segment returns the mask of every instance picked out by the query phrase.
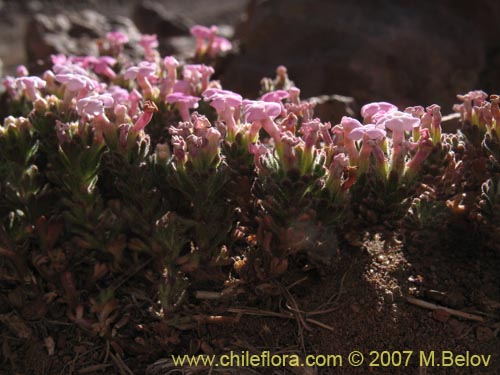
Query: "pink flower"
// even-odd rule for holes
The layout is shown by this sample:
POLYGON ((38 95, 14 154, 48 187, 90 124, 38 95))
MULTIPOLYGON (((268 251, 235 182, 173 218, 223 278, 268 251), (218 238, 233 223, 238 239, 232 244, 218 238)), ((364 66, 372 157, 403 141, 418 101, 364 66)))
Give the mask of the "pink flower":
POLYGON ((362 140, 362 145, 359 154, 359 158, 354 159, 358 162, 358 173, 361 174, 366 171, 370 162, 370 155, 373 154, 377 162, 377 172, 383 175, 385 168, 385 157, 380 145, 385 140, 386 132, 384 129, 377 125, 373 124, 369 124, 355 128, 349 133, 348 138, 355 141, 362 140))
POLYGON ((108 56, 101 56, 92 61, 92 63, 94 70, 97 74, 101 74, 107 77, 111 80, 113 80, 116 78, 116 74, 113 70, 112 68, 116 63, 116 59, 113 58, 108 56))
POLYGON ((227 39, 223 37, 215 37, 208 52, 210 57, 214 58, 218 55, 225 52, 230 51, 232 48, 232 43, 227 39))
POLYGON ((108 42, 111 48, 114 52, 118 54, 121 50, 123 45, 127 44, 129 41, 129 37, 125 34, 121 32, 117 31, 113 31, 115 32, 108 32, 106 35, 106 39, 108 42))
POLYGON ((175 84, 177 80, 177 67, 180 65, 176 58, 172 56, 168 56, 163 59, 163 65, 167 71, 167 77, 165 83, 162 87, 161 94, 163 99, 167 95, 172 93, 174 89, 175 84))
POLYGON ((42 79, 38 77, 34 76, 28 77, 20 77, 15 79, 15 84, 18 89, 23 91, 28 99, 33 102, 37 100, 40 96, 39 90, 46 86, 46 82, 42 79))
POLYGON ((159 45, 156 34, 152 34, 154 35, 142 35, 139 42, 139 45, 144 48, 146 60, 151 61, 155 61, 155 58, 157 54, 157 51, 155 50, 159 45))
POLYGON ((284 99, 286 99, 290 97, 290 93, 284 90, 277 90, 264 94, 261 98, 262 101, 279 103, 284 99))
MULTIPOLYGON (((408 113, 397 111, 390 112, 384 113, 378 118, 377 126, 382 126, 392 131, 393 150, 392 155, 391 169, 401 175, 404 171, 404 158, 409 147, 409 145, 405 137, 405 132, 410 132, 416 127, 418 128, 420 124, 420 119, 415 117, 408 113)), ((382 112, 378 112, 380 115, 382 112)))
POLYGON ((234 116, 238 111, 239 108, 242 104, 242 96, 230 91, 218 89, 206 89, 202 95, 206 101, 210 101, 213 108, 215 108, 219 118, 223 120, 228 128, 231 139, 233 137, 236 131, 236 120, 234 116))
POLYGON ((353 140, 381 140, 385 138, 386 134, 386 131, 374 124, 368 124, 361 127, 353 129, 350 133, 348 137, 353 140))
POLYGON ((336 126, 332 129, 333 133, 340 133, 342 137, 342 143, 350 159, 353 163, 357 161, 359 154, 353 139, 349 137, 350 133, 355 129, 364 127, 358 120, 343 115, 340 126, 336 126))
POLYGON ((196 39, 196 55, 202 55, 206 53, 210 50, 213 43, 215 39, 217 31, 217 26, 211 26, 211 28, 199 25, 196 25, 190 28, 191 35, 193 35, 196 39))
POLYGON ((138 84, 143 91, 145 97, 149 98, 154 95, 154 91, 151 83, 155 81, 157 78, 155 74, 156 72, 156 64, 153 62, 142 61, 136 66, 131 67, 127 69, 124 75, 124 79, 136 79, 138 84))
POLYGON ((98 84, 96 81, 86 76, 76 74, 68 73, 66 74, 57 74, 55 77, 58 82, 64 83, 66 88, 70 91, 77 92, 86 89, 87 91, 97 88, 98 84))
POLYGON ((321 127, 321 123, 319 119, 315 119, 313 120, 302 124, 300 131, 301 135, 302 133, 302 138, 305 142, 305 149, 310 151, 316 143, 318 139, 319 133, 321 127))
POLYGON ((107 92, 112 95, 113 98, 116 104, 126 104, 129 100, 129 94, 128 90, 116 85, 112 85, 108 87, 107 92))
POLYGON ((153 62, 142 61, 136 66, 129 67, 125 72, 124 77, 126 79, 135 79, 141 76, 144 77, 148 78, 154 76, 156 72, 156 64, 153 62))
POLYGON ((245 110, 245 121, 248 122, 259 121, 264 120, 268 118, 274 119, 281 114, 281 109, 278 103, 270 102, 258 101, 244 100, 243 103, 245 110))
POLYGON ((103 115, 105 108, 110 108, 114 105, 114 100, 110 94, 104 94, 100 95, 95 95, 83 98, 77 101, 77 111, 79 115, 94 116, 103 115))
POLYGON ((474 122, 473 115, 473 106, 479 106, 485 101, 488 96, 484 91, 478 90, 474 90, 476 91, 471 91, 466 94, 462 95, 457 95, 458 99, 463 102, 463 104, 454 105, 453 109, 457 112, 461 112, 462 120, 466 120, 474 122))
POLYGON ((215 72, 213 68, 209 66, 202 64, 188 64, 184 65, 183 72, 183 76, 184 80, 188 82, 191 86, 194 92, 201 92, 205 91, 208 87, 209 82, 210 78, 215 72))
POLYGON ((67 59, 62 63, 58 64, 60 63, 54 65, 53 68, 54 73, 59 74, 73 74, 85 76, 88 76, 88 72, 81 66, 73 63, 71 60, 67 59))
POLYGON ((204 39, 209 39, 212 37, 214 37, 217 31, 217 27, 213 26, 210 28, 200 25, 195 25, 190 28, 190 32, 195 38, 203 40, 204 39))
POLYGON ((266 131, 275 141, 275 142, 279 142, 281 138, 279 128, 273 120, 275 118, 281 114, 281 108, 280 104, 272 102, 257 101, 245 100, 243 102, 245 114, 245 122, 257 122, 263 126, 266 131))
POLYGON ((201 98, 188 95, 181 93, 172 93, 165 98, 168 103, 176 103, 183 122, 184 121, 190 121, 190 117, 189 110, 191 108, 198 108, 198 102, 201 98))
POLYGON ((18 65, 16 69, 17 77, 25 77, 29 75, 28 69, 23 65, 18 65))
POLYGON ((361 110, 361 114, 364 119, 364 123, 372 122, 376 122, 376 119, 373 119, 374 116, 378 114, 383 114, 398 110, 396 106, 390 103, 384 102, 375 102, 364 105, 361 110))
POLYGON ((14 99, 18 99, 18 94, 16 90, 16 80, 14 77, 10 76, 6 76, 2 81, 2 83, 10 97, 14 99))

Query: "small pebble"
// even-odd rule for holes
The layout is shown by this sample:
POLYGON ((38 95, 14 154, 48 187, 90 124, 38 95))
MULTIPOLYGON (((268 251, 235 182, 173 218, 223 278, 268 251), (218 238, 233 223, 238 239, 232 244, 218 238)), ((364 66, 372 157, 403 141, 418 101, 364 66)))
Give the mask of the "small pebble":
POLYGON ((483 342, 489 341, 493 339, 495 336, 492 330, 487 327, 481 326, 479 326, 476 331, 476 337, 478 341, 483 342))

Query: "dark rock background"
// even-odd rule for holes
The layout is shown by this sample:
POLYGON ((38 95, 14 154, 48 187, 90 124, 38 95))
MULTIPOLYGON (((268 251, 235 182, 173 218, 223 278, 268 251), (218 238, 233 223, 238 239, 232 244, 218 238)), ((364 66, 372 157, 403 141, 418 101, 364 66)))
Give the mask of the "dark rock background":
POLYGON ((0 53, 5 73, 11 73, 17 64, 25 62, 34 71, 44 68, 51 53, 93 53, 95 48, 92 40, 111 30, 119 29, 129 32, 133 39, 139 32, 159 34, 161 53, 188 56, 194 43, 187 30, 195 23, 222 25, 221 31, 227 36, 233 36, 239 51, 224 60, 220 77, 226 87, 250 97, 258 95, 260 78, 273 75, 277 65, 287 65, 291 77, 302 90, 303 97, 337 94, 353 97, 359 105, 376 100, 387 100, 401 106, 439 102, 448 113, 457 94, 476 88, 491 92, 500 92, 500 2, 480 0, 474 2, 421 0, 417 2, 382 0, 367 1, 313 0, 240 0, 96 1, 52 1, 0 2, 0 53))

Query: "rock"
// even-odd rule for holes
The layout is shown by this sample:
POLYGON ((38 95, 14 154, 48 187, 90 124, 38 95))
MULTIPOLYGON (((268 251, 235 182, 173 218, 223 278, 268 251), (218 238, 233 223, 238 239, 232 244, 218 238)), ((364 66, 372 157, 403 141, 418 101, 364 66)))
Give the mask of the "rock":
POLYGON ((324 119, 330 119, 333 124, 339 123, 343 115, 344 116, 349 116, 354 117, 357 115, 353 109, 355 107, 355 103, 353 98, 339 95, 325 95, 317 97, 310 99, 318 103, 314 109, 314 115, 319 118, 324 119))
POLYGON ((493 339, 495 336, 495 335, 492 330, 487 327, 482 326, 478 326, 476 330, 476 337, 478 341, 483 342, 489 341, 493 339))
POLYGON ((193 24, 193 22, 178 14, 170 12, 163 4, 150 1, 139 2, 133 12, 132 19, 139 30, 145 34, 156 34, 159 38, 176 36, 189 35, 189 29, 193 24))
POLYGON ((358 3, 335 0, 318 0, 311 2, 300 0, 270 0, 261 2, 254 1, 244 24, 238 28, 242 51, 232 62, 225 72, 222 82, 229 89, 236 90, 247 96, 257 96, 259 85, 250 86, 247 82, 258 82, 261 77, 272 75, 277 65, 283 64, 288 67, 290 76, 302 90, 303 97, 332 93, 351 96, 361 105, 367 102, 385 100, 393 102, 401 107, 412 105, 428 105, 435 102, 442 103, 444 113, 451 111, 451 105, 456 102, 456 94, 466 92, 475 87, 480 88, 491 86, 495 80, 486 83, 481 80, 482 74, 499 76, 498 69, 485 71, 490 53, 500 41, 492 18, 484 13, 499 14, 500 3, 483 0, 471 10, 469 6, 456 7, 450 0, 441 2, 426 1, 407 3, 396 3, 386 0, 381 0, 364 3, 362 8, 358 3), (488 22, 482 23, 480 17, 488 18, 488 22))
POLYGON ((108 31, 121 31, 126 33, 131 41, 138 40, 139 32, 129 19, 118 16, 109 18, 93 10, 85 10, 81 11, 69 11, 53 14, 35 14, 26 25, 25 45, 30 73, 40 72, 51 66, 50 54, 98 55, 98 51, 95 39, 104 37, 108 31))

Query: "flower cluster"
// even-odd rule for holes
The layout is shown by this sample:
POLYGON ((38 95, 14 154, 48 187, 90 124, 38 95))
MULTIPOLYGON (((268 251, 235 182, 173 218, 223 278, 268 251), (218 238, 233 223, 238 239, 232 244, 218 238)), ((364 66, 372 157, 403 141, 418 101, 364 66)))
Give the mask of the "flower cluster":
MULTIPOLYGON (((456 106, 464 124, 463 135, 443 135, 441 108, 437 105, 400 108, 382 101, 363 105, 359 119, 345 116, 336 124, 314 117, 314 101, 303 99, 282 65, 276 71, 276 79, 264 79, 262 96, 250 99, 225 89, 214 78, 216 57, 232 48, 229 41, 217 35, 217 27, 194 26, 191 31, 198 44, 192 61, 178 61, 174 56, 160 57, 156 35, 143 35, 139 42, 144 54, 140 62, 126 55, 127 36, 115 31, 99 42, 100 56, 52 56, 53 67, 40 76, 31 76, 24 66, 17 68, 17 76, 2 79, 5 89, 2 113, 7 113, 0 130, 0 256, 8 258, 9 270, 20 285, 39 276, 45 281, 36 283, 47 292, 63 296, 67 315, 84 329, 98 329, 87 323, 85 306, 106 288, 117 289, 109 283, 110 275, 123 273, 142 285, 153 285, 144 300, 156 301, 150 308, 168 319, 170 326, 185 326, 193 322, 182 306, 197 286, 214 285, 218 290, 244 283, 263 282, 283 274, 299 256, 317 264, 330 262, 341 239, 353 233, 383 233, 386 241, 399 232, 405 216, 433 226, 433 217, 445 222, 454 218, 467 226, 472 222, 485 233, 490 245, 497 248, 499 223, 500 97, 476 91, 458 97, 462 103, 456 106), (431 209, 423 210, 422 189, 429 199, 431 209)), ((94 333, 111 338, 111 328, 103 325, 94 333)), ((102 297, 104 306, 113 301, 109 296, 102 297)))

